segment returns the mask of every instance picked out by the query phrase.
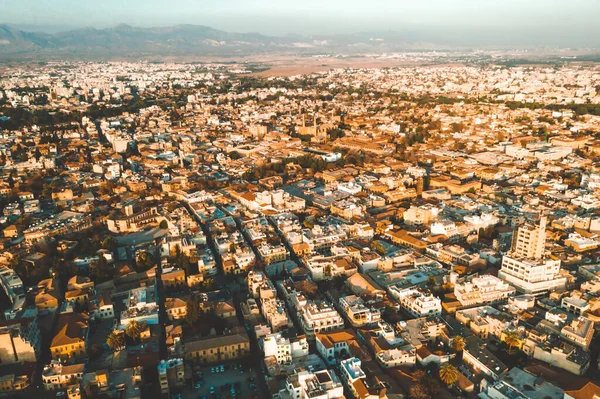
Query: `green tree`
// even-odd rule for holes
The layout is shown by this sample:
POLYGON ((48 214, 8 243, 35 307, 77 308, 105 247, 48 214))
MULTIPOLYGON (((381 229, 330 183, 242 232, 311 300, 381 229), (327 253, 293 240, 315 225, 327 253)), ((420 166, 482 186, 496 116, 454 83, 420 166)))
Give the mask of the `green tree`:
POLYGON ((162 220, 159 225, 160 228, 164 230, 164 229, 168 229, 168 224, 167 220, 162 220))
POLYGON ((411 385, 409 392, 409 397, 412 399, 430 399, 431 397, 428 392, 426 388, 426 387, 422 385, 424 384, 418 383, 411 385))
POLYGON ((110 266, 107 261, 103 254, 99 254, 98 259, 91 262, 90 266, 94 272, 95 276, 100 279, 106 279, 112 277, 112 274, 110 266))
POLYGON ((123 334, 119 333, 115 333, 113 330, 107 337, 106 342, 107 344, 113 351, 117 351, 123 349, 125 345, 125 342, 123 334))
POLYGON ((186 322, 191 326, 196 324, 200 317, 200 313, 198 296, 195 294, 191 294, 186 303, 186 322))
POLYGON ((127 326, 125 331, 126 335, 132 339, 132 340, 136 341, 140 339, 141 333, 142 331, 140 323, 136 320, 132 320, 127 326))
POLYGON ((513 354, 513 350, 515 346, 516 347, 520 345, 521 341, 518 334, 512 331, 511 332, 507 332, 504 341, 509 348, 508 354, 513 354))
POLYGON ((146 270, 150 269, 153 265, 153 261, 151 255, 146 251, 140 251, 137 256, 136 259, 136 264, 140 270, 146 270))
POLYGON ((229 157, 233 160, 237 160, 243 157, 236 151, 231 151, 233 152, 228 153, 229 157))
POLYGON ((465 349, 466 343, 464 337, 457 335, 452 338, 452 340, 450 344, 451 348, 456 352, 461 352, 465 349))
POLYGON ((447 385, 453 385, 458 379, 458 373, 459 373, 455 366, 449 363, 446 363, 440 367, 439 374, 441 380, 447 385))
POLYGON ((116 251, 118 244, 117 240, 113 237, 111 236, 107 236, 101 243, 103 249, 106 249, 112 251, 116 251))

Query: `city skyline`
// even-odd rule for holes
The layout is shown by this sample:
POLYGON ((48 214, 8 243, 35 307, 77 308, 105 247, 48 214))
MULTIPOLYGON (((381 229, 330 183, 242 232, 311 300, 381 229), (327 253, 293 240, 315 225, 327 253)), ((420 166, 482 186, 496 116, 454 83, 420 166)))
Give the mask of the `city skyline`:
POLYGON ((178 0, 166 6, 164 2, 134 0, 126 2, 111 0, 100 3, 81 2, 62 0, 36 2, 28 0, 17 2, 2 0, 0 4, 4 14, 0 22, 33 31, 54 32, 89 27, 100 29, 125 24, 142 27, 172 26, 182 24, 204 25, 231 32, 257 32, 267 35, 283 36, 292 34, 309 35, 343 34, 394 31, 414 40, 426 42, 439 42, 451 45, 496 46, 524 45, 567 47, 598 47, 600 43, 597 39, 600 29, 594 22, 594 16, 600 14, 600 4, 581 0, 567 1, 491 1, 484 4, 471 0, 463 0, 451 3, 438 0, 428 0, 417 3, 405 1, 392 2, 384 0, 343 2, 336 0, 324 3, 315 1, 289 1, 284 3, 262 0, 249 4, 236 0, 228 2, 178 0))
POLYGON ((301 0, 172 0, 0 0, 0 273, 0 398, 124 399, 452 399, 600 399, 600 31, 600 2, 577 0, 301 0))

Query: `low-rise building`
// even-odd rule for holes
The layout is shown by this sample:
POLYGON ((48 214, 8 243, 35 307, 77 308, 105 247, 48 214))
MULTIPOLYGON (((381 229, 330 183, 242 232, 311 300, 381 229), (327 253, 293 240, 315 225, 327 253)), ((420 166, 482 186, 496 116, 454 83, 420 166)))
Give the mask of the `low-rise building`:
POLYGON ((174 358, 176 359, 162 360, 161 361, 158 366, 158 372, 159 386, 160 384, 162 394, 169 394, 170 390, 176 387, 182 387, 185 383, 185 372, 183 359, 179 358, 174 358))
POLYGON ((376 323, 382 318, 379 310, 370 308, 366 306, 361 298, 354 295, 350 295, 339 299, 339 304, 340 308, 346 315, 351 324, 355 327, 360 327, 372 323, 376 323))
POLYGON ((246 357, 250 352, 250 340, 246 334, 233 334, 222 336, 212 336, 187 342, 184 344, 185 350, 185 360, 200 364, 206 364, 215 363, 238 359, 246 357))
POLYGON ((51 342, 50 349, 51 355, 53 360, 69 361, 75 359, 82 359, 86 357, 86 347, 88 331, 88 322, 89 318, 86 314, 72 313, 64 313, 59 315, 54 336, 51 342))
POLYGON ((340 330, 344 328, 344 320, 330 303, 324 300, 318 300, 314 301, 307 301, 303 304, 295 307, 299 310, 299 317, 300 323, 308 339, 314 339, 316 334, 323 332, 330 332, 340 330))
POLYGON ((506 301, 508 298, 516 293, 516 289, 500 279, 491 275, 477 276, 469 281, 455 284, 454 293, 462 306, 470 306, 478 304, 488 304, 506 301))
POLYGON ((564 391, 558 387, 545 380, 527 372, 517 367, 514 367, 497 381, 493 383, 489 383, 484 380, 483 386, 483 391, 488 398, 501 399, 519 399, 523 398, 534 399, 564 399, 564 391))
POLYGON ((561 330, 561 336, 570 342, 582 348, 587 350, 589 347, 593 338, 595 330, 593 321, 585 317, 579 317, 572 320, 570 324, 564 326, 561 330))
POLYGON ((40 351, 41 335, 36 316, 29 318, 23 318, 17 321, 11 321, 3 322, 0 328, 0 364, 10 364, 26 362, 36 363, 40 351))
POLYGON ((393 285, 388 288, 390 293, 399 303, 402 309, 409 314, 415 317, 436 316, 441 314, 441 300, 429 292, 416 288, 399 289, 393 285))
POLYGON ((348 389, 356 399, 379 399, 385 396, 385 389, 379 386, 371 386, 368 384, 366 375, 361 366, 361 361, 354 357, 344 360, 342 360, 340 364, 340 369, 341 379, 348 389))
POLYGON ((329 399, 344 398, 344 392, 342 384, 333 370, 324 370, 313 372, 306 370, 301 370, 296 373, 287 377, 285 384, 285 388, 277 394, 273 396, 276 399, 282 399, 290 396, 295 399, 329 399))
POLYGON ((59 360, 54 360, 47 366, 43 368, 42 375, 42 382, 46 390, 51 390, 64 389, 69 385, 81 382, 84 372, 84 364, 80 363, 71 365, 63 365, 59 360))

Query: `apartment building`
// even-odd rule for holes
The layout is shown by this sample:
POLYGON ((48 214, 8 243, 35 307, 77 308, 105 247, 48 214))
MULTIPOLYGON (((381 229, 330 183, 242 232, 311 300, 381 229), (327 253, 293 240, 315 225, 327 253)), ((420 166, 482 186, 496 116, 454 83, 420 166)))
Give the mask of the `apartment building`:
POLYGON ((322 370, 314 372, 307 370, 301 370, 296 373, 287 377, 284 388, 277 394, 272 397, 275 399, 281 399, 290 397, 294 399, 329 399, 344 398, 344 392, 342 384, 333 370, 322 370))
POLYGON ((278 364, 287 364, 291 363, 292 359, 291 344, 289 339, 285 338, 280 334, 270 334, 263 338, 263 350, 266 358, 271 357, 275 357, 278 364))
POLYGON ((455 284, 454 293, 456 297, 462 306, 470 306, 480 304, 484 304, 502 302, 507 300, 509 296, 515 295, 516 289, 502 280, 492 275, 482 275, 467 281, 455 284))
POLYGON ((185 383, 185 372, 183 360, 182 358, 173 358, 175 359, 161 360, 157 367, 158 371, 159 386, 160 385, 162 394, 169 394, 170 390, 176 387, 182 387, 185 383))
POLYGON ((308 346, 308 342, 305 336, 301 336, 291 339, 283 337, 281 333, 268 334, 263 339, 263 349, 266 359, 273 356, 278 364, 290 364, 293 359, 303 357, 309 355, 308 346))
POLYGON ((403 215, 404 221, 407 225, 427 225, 434 221, 441 209, 427 204, 426 205, 420 206, 411 205, 409 209, 405 211, 403 215))
POLYGON ((281 331, 287 329, 291 323, 286 310, 284 302, 279 299, 275 297, 261 299, 262 313, 271 329, 274 332, 281 331))
POLYGON ((264 243, 257 248, 258 250, 259 256, 266 266, 277 262, 283 261, 287 258, 288 254, 287 250, 284 245, 272 245, 264 243))
POLYGON ((579 317, 572 320, 570 324, 564 326, 561 330, 561 336, 570 342, 586 350, 588 350, 594 335, 594 322, 586 317, 579 317))
POLYGON ((353 357, 345 360, 342 360, 340 364, 340 373, 341 379, 348 389, 356 399, 378 399, 385 398, 386 396, 385 388, 378 386, 371 386, 367 381, 366 373, 361 369, 361 361, 357 358, 353 357))
POLYGON ((0 283, 13 308, 6 310, 5 314, 14 313, 22 309, 25 303, 25 292, 23 282, 15 272, 7 267, 3 266, 0 269, 0 283))
POLYGON ((40 351, 41 335, 37 321, 37 316, 30 318, 25 318, 18 321, 10 321, 4 322, 0 329, 0 364, 10 364, 26 362, 36 363, 40 351))
POLYGON ((211 336, 187 342, 184 344, 185 360, 199 364, 206 364, 215 363, 238 359, 245 357, 250 353, 250 340, 246 334, 233 334, 222 336, 211 336))
POLYGON ((121 217, 111 218, 107 219, 107 226, 109 230, 114 233, 135 232, 139 231, 146 226, 157 223, 158 217, 158 208, 153 207, 134 213, 132 206, 125 206, 125 216, 121 217))
POLYGON ((411 288, 401 289, 394 285, 388 287, 390 295, 398 301, 402 309, 409 314, 415 317, 436 316, 441 314, 441 300, 429 292, 423 290, 418 288, 411 288))
POLYGON ((355 295, 350 295, 339 299, 339 306, 341 310, 347 317, 351 324, 355 327, 360 327, 372 323, 378 322, 381 318, 381 314, 379 310, 370 308, 366 306, 361 298, 355 295))
POLYGON ((324 332, 330 332, 340 330, 344 328, 344 320, 330 303, 324 300, 317 300, 313 301, 306 301, 295 308, 298 310, 300 323, 308 339, 314 339, 316 334, 324 332))
POLYGON ((42 382, 46 390, 52 390, 63 389, 72 384, 81 382, 84 372, 84 364, 80 363, 71 365, 63 365, 59 360, 52 360, 48 366, 45 366, 42 372, 42 382))
POLYGON ((547 217, 541 216, 539 227, 529 224, 521 225, 513 235, 511 252, 504 256, 501 269, 497 276, 512 285, 519 291, 528 294, 541 294, 546 292, 565 288, 567 279, 560 274, 561 261, 544 257, 547 217))

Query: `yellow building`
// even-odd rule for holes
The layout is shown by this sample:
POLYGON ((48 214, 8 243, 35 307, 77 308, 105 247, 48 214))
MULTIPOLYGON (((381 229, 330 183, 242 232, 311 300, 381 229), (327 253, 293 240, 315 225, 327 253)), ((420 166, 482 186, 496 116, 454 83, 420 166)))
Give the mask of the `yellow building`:
POLYGON ((66 292, 65 295, 65 300, 68 301, 73 301, 81 305, 88 303, 90 290, 86 289, 74 289, 76 290, 71 290, 66 292))
POLYGON ((194 341, 187 342, 185 345, 185 360, 203 364, 220 362, 242 358, 246 356, 250 353, 250 342, 247 334, 235 334, 224 336, 213 336, 194 341))
POLYGON ((402 230, 395 231, 387 231, 384 235, 388 238, 394 243, 409 247, 419 251, 424 251, 427 247, 427 242, 424 241, 410 235, 408 231, 402 230))
POLYGON ((86 357, 86 344, 88 325, 88 316, 83 314, 75 313, 64 313, 59 316, 57 323, 56 332, 52 340, 50 347, 52 358, 56 360, 79 359, 86 357))
POLYGON ((161 277, 164 287, 169 288, 175 287, 182 286, 186 284, 186 280, 185 271, 180 269, 181 270, 174 270, 170 272, 162 274, 161 277))
POLYGON ((309 244, 304 242, 300 242, 302 243, 293 244, 292 247, 293 252, 299 257, 310 254, 311 250, 309 244))
POLYGON ((170 320, 175 320, 184 318, 187 314, 187 302, 180 298, 166 298, 165 303, 166 312, 170 320))
POLYGON ((25 375, 21 376, 17 376, 14 374, 7 374, 0 377, 0 392, 11 392, 23 390, 29 386, 29 378, 25 375))

